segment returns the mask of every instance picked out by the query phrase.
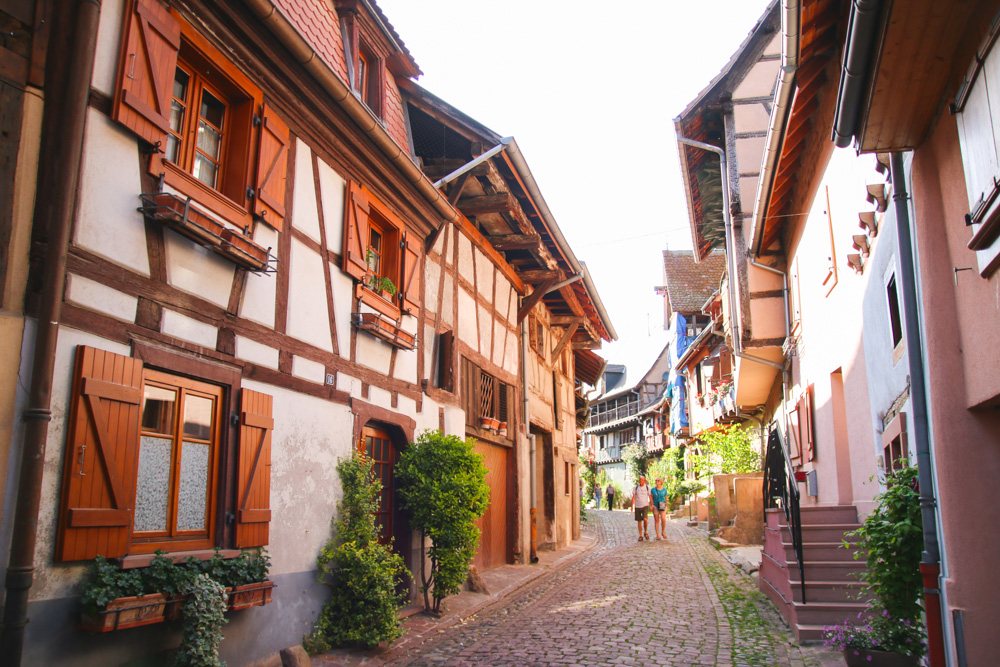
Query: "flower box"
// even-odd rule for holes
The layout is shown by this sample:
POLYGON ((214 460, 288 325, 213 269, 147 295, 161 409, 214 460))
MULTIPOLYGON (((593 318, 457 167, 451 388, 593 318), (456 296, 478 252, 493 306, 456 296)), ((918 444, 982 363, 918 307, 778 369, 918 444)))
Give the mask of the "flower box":
POLYGON ((236 263, 253 271, 262 271, 267 269, 270 252, 247 237, 231 229, 227 228, 222 230, 222 237, 223 243, 218 247, 219 252, 236 263))
POLYGON ((223 225, 191 203, 191 199, 168 193, 140 194, 142 206, 139 210, 148 216, 170 227, 201 245, 210 246, 217 246, 221 241, 224 229, 223 225))
POLYGON ((228 600, 229 610, 234 611, 240 610, 256 606, 261 606, 271 602, 271 595, 274 585, 273 581, 268 580, 263 582, 257 582, 235 587, 229 594, 228 600))
POLYGON ((367 331, 393 345, 403 349, 410 350, 415 347, 415 336, 399 327, 392 321, 377 313, 355 313, 355 325, 358 329, 367 331))
POLYGON ((108 603, 104 610, 91 614, 82 613, 81 622, 78 627, 83 630, 94 632, 110 632, 115 630, 131 628, 163 622, 165 617, 166 595, 156 593, 143 596, 133 597, 117 598, 108 603))

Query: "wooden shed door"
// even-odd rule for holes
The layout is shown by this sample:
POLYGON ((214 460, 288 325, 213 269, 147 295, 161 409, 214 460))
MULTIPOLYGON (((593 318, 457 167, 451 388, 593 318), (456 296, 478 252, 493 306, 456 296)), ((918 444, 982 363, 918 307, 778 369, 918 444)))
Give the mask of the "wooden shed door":
POLYGON ((487 510, 477 524, 481 532, 479 548, 472 563, 482 571, 505 564, 507 559, 507 471, 509 450, 504 447, 477 440, 474 451, 484 456, 484 464, 488 471, 486 480, 490 488, 490 501, 487 510))

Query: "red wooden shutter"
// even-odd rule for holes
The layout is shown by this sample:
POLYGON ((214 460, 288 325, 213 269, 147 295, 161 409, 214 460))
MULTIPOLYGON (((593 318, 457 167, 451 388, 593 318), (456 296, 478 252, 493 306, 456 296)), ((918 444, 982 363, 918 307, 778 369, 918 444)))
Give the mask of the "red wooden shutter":
POLYGON ((78 346, 67 434, 56 558, 59 562, 91 559, 99 555, 111 558, 123 556, 127 553, 132 525, 132 513, 138 457, 142 370, 142 361, 89 347, 78 346))
POLYGON ((413 315, 417 315, 421 306, 421 280, 420 261, 422 246, 409 234, 404 234, 403 251, 404 256, 403 267, 403 290, 401 305, 403 310, 413 315))
POLYGON ((165 141, 169 123, 172 90, 180 41, 180 24, 171 15, 168 9, 155 0, 135 0, 126 11, 123 29, 123 37, 112 116, 151 144, 165 141))
POLYGON ((805 389, 803 396, 803 406, 800 412, 800 416, 802 427, 802 437, 804 453, 807 461, 813 461, 816 457, 814 437, 813 414, 813 386, 811 385, 805 389))
POLYGON ((273 109, 265 105, 262 114, 262 121, 257 163, 256 188, 256 196, 254 204, 254 212, 269 225, 280 231, 285 215, 285 198, 288 158, 287 149, 290 138, 289 128, 276 114, 273 109))
POLYGON ((357 280, 362 280, 368 269, 366 258, 369 234, 369 206, 367 194, 359 184, 353 181, 348 181, 345 199, 344 232, 342 255, 342 269, 357 280))
POLYGON ((269 539, 269 523, 271 518, 270 501, 271 437, 273 427, 272 409, 273 397, 263 393, 242 389, 241 398, 241 420, 238 457, 237 509, 236 514, 236 546, 242 548, 268 545, 269 539))

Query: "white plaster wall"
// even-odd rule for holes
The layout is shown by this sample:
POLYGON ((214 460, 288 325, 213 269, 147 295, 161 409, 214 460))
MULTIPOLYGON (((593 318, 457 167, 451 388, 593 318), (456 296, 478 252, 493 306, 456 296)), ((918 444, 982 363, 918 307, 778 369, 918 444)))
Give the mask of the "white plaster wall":
POLYGON ((352 278, 341 271, 340 267, 331 262, 330 268, 335 316, 336 331, 340 356, 348 359, 350 354, 351 316, 351 305, 353 301, 354 288, 355 284, 352 278))
MULTIPOLYGON (((738 164, 741 172, 750 172, 757 171, 759 166, 760 156, 764 153, 766 137, 751 137, 737 140, 735 150, 738 164)), ((756 193, 745 193, 741 191, 742 197, 753 200, 756 193)))
POLYGON ((432 386, 438 386, 439 381, 437 368, 433 365, 433 353, 438 344, 437 335, 433 326, 427 323, 423 329, 421 341, 418 348, 424 356, 424 367, 428 370, 427 375, 432 386))
MULTIPOLYGON (((418 339, 417 346, 412 350, 405 350, 401 349, 397 351, 396 361, 394 371, 395 377, 401 380, 415 384, 418 382, 417 371, 417 365, 418 357, 422 348, 431 346, 434 342, 433 337, 427 342, 418 339)), ((418 327, 417 318, 412 316, 404 316, 402 324, 405 331, 414 332, 419 336, 420 333, 418 327)))
POLYGON ((92 78, 92 87, 113 98, 121 33, 123 4, 122 0, 104 0, 101 4, 93 73, 92 78))
POLYGON ((477 288, 482 295, 488 299, 493 299, 493 279, 495 268, 490 260, 481 251, 477 250, 475 252, 476 276, 477 288))
POLYGON ((235 341, 235 357, 263 366, 274 369, 278 369, 279 351, 275 348, 265 345, 246 337, 237 335, 235 341))
POLYGON ((478 351, 489 359, 491 352, 491 339, 493 319, 490 311, 483 305, 477 303, 477 313, 480 326, 478 327, 479 332, 478 351))
MULTIPOLYGON (((441 276, 441 268, 439 264, 428 257, 424 262, 425 294, 425 298, 424 309, 432 313, 436 313, 437 309, 437 297, 439 293, 440 280, 441 276)), ((445 295, 446 300, 449 295, 445 295)))
POLYGON ((328 247, 333 252, 341 253, 343 242, 343 222, 345 188, 346 182, 332 168, 323 161, 319 159, 318 168, 323 208, 326 238, 328 247))
POLYGON ((458 238, 458 260, 457 262, 459 275, 472 283, 473 277, 473 247, 469 238, 459 233, 458 238))
MULTIPOLYGON (((76 346, 86 345, 126 356, 130 355, 130 347, 109 341, 100 337, 66 327, 59 328, 52 385, 52 418, 49 423, 46 444, 35 558, 34 582, 30 592, 30 601, 66 597, 75 593, 74 588, 83 580, 87 563, 53 566, 59 507, 59 501, 66 442, 66 423, 69 411, 76 346)), ((29 381, 30 372, 24 378, 29 381)))
POLYGON ((210 349, 215 349, 217 342, 217 328, 213 326, 186 316, 178 312, 165 308, 163 312, 162 325, 162 333, 167 334, 210 349))
POLYGON ((771 95, 780 67, 780 60, 757 62, 733 93, 733 98, 762 97, 771 95))
POLYGON ((233 263, 169 229, 165 229, 165 253, 168 284, 188 293, 204 299, 222 308, 228 307, 235 267, 233 263))
MULTIPOLYGON (((767 130, 769 124, 769 115, 763 104, 757 103, 752 104, 739 104, 735 105, 733 110, 737 131, 743 132, 767 130)), ((748 172, 756 169, 749 168, 754 165, 741 164, 741 171, 748 172)))
POLYGON ((497 313, 509 322, 512 322, 514 317, 516 317, 516 313, 511 313, 511 298, 512 288, 509 282, 503 279, 498 274, 497 279, 495 302, 497 313))
POLYGON ((517 374, 519 369, 519 340, 520 342, 519 334, 513 334, 506 337, 506 351, 504 358, 503 366, 506 371, 512 374, 517 374))
POLYGON ((477 305, 472 296, 463 289, 460 289, 458 295, 458 306, 457 331, 460 340, 461 340, 474 349, 479 349, 479 340, 476 321, 476 313, 477 305))
POLYGON ((88 108, 80 185, 78 216, 74 226, 74 243, 117 264, 149 276, 144 224, 141 216, 137 210, 141 191, 139 157, 135 138, 120 126, 93 109, 88 108))
POLYGON ((291 243, 287 330, 289 334, 324 350, 332 352, 332 345, 323 274, 323 261, 320 256, 300 242, 293 239, 291 243))
MULTIPOLYGON (((240 310, 240 316, 270 328, 274 327, 276 299, 276 274, 257 274, 248 272, 245 288, 240 310)), ((279 240, 277 231, 267 225, 259 224, 254 235, 254 241, 263 247, 275 249, 279 240)), ((272 255, 277 253, 272 249, 272 255)))
POLYGON ((272 575, 314 570, 316 556, 330 533, 330 522, 341 494, 340 482, 335 469, 338 458, 350 456, 353 427, 353 419, 349 407, 258 382, 244 380, 243 387, 273 395, 274 429, 272 433, 271 470, 271 503, 272 515, 268 550, 272 558, 272 575))
POLYGON ((454 313, 453 290, 454 281, 452 275, 446 273, 443 280, 442 288, 444 295, 442 302, 442 311, 439 315, 444 324, 454 327, 454 313))
POLYGON ((391 406, 391 393, 384 389, 373 386, 369 386, 369 394, 367 400, 368 403, 380 407, 396 412, 397 410, 391 406))
POLYGON ((392 346, 370 334, 359 332, 357 339, 357 362, 362 365, 378 372, 383 375, 388 375, 390 366, 392 346))
POLYGON ((346 374, 342 372, 337 372, 336 388, 349 394, 353 397, 360 397, 361 393, 361 380, 352 376, 346 374))
POLYGON ((66 289, 66 298, 69 302, 110 316, 116 319, 128 322, 134 322, 137 305, 137 298, 118 291, 110 287, 78 275, 69 274, 66 289))
POLYGON ((502 362, 506 344, 506 340, 508 333, 506 326, 500 320, 493 320, 493 336, 492 359, 498 364, 502 362))
POLYGON ((313 172, 311 152, 307 145, 297 138, 294 171, 294 184, 292 225, 304 233, 319 244, 320 238, 319 223, 313 172))
POLYGON ((326 370, 323 364, 298 356, 293 356, 292 363, 292 375, 321 385, 325 384, 326 374, 326 370))

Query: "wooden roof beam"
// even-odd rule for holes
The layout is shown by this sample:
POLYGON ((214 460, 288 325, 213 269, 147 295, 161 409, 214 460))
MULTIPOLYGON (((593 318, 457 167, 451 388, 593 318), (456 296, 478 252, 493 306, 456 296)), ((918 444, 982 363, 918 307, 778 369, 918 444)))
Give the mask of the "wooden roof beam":
POLYGON ((561 278, 561 273, 557 271, 547 270, 535 270, 529 270, 519 271, 518 275, 523 282, 527 284, 539 284, 550 281, 552 285, 561 278))
POLYGON ((517 205, 516 199, 508 192, 501 193, 464 197, 458 200, 457 207, 468 217, 492 213, 498 213, 507 212, 517 205))
POLYGON ((487 237, 491 244, 498 250, 533 250, 539 248, 542 242, 540 235, 536 234, 509 234, 511 235, 491 236, 487 237))

